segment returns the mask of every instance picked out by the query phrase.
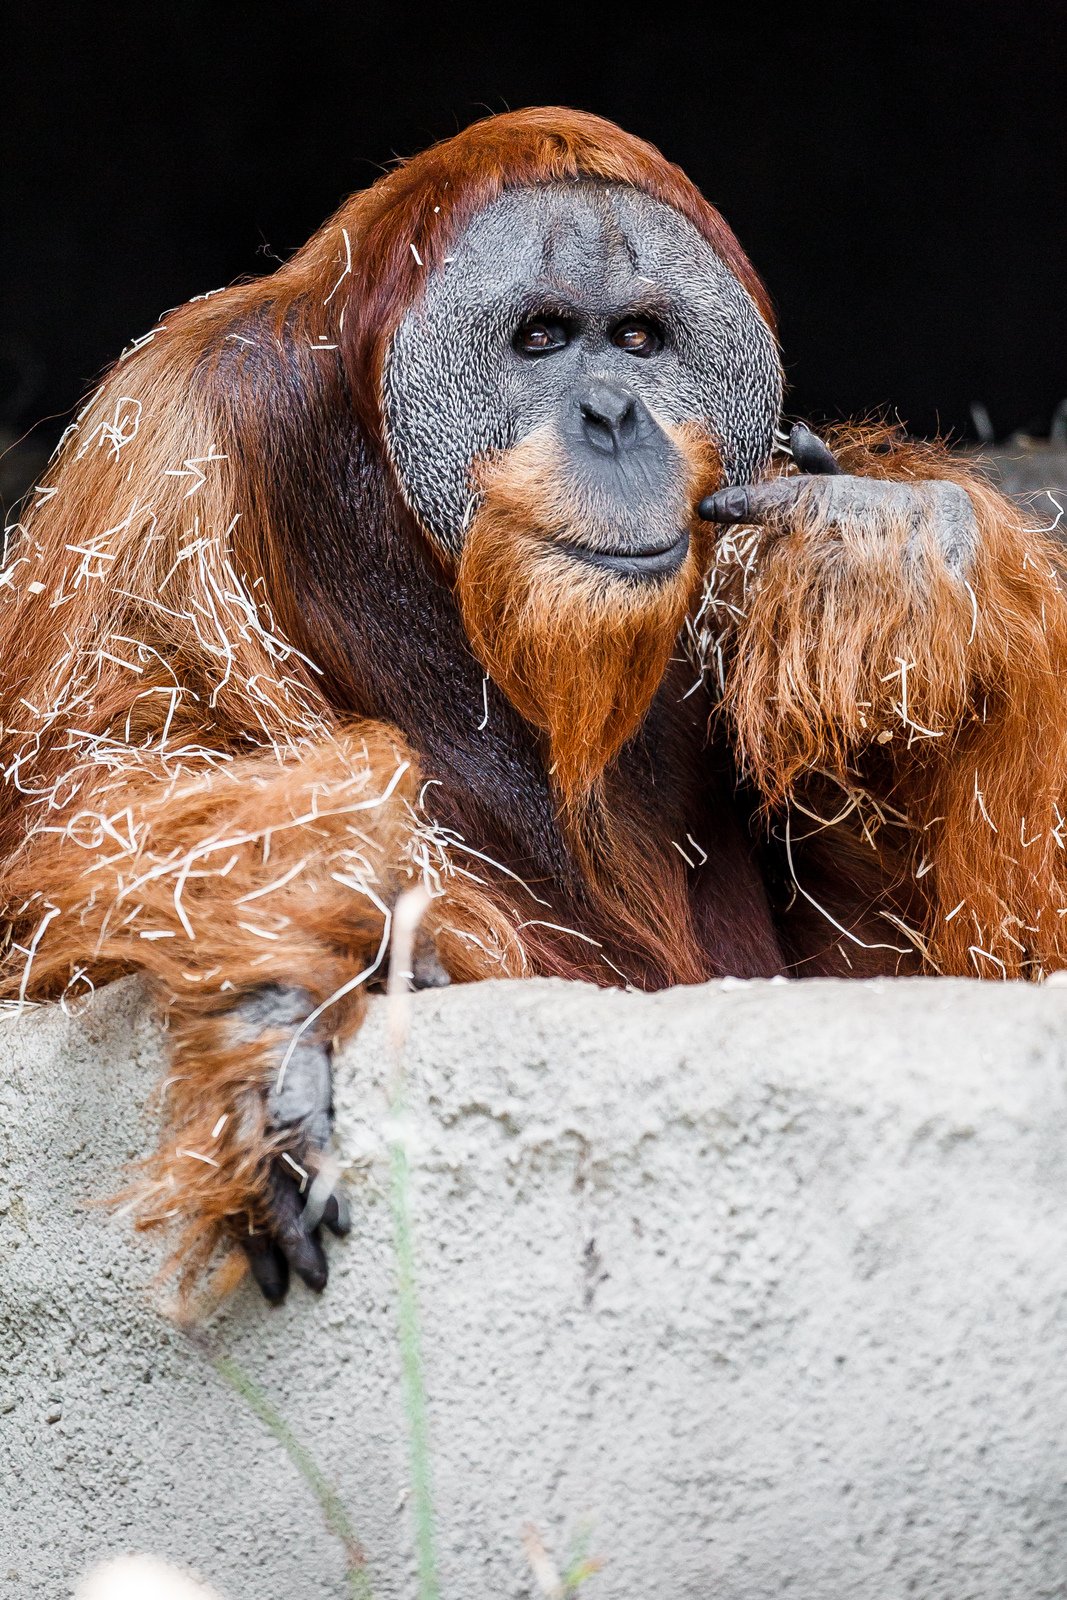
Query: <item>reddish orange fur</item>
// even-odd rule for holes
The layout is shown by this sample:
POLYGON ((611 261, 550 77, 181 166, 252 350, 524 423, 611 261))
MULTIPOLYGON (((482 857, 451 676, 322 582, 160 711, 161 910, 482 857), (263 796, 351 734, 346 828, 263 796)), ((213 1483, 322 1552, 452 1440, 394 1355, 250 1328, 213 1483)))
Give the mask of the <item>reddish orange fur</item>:
POLYGON ((904 812, 915 826, 909 856, 920 874, 912 894, 926 970, 980 976, 1035 976, 1067 961, 1064 792, 1067 775, 1067 611, 1060 549, 988 483, 979 470, 934 445, 898 444, 885 454, 871 451, 889 440, 880 430, 853 429, 828 438, 848 472, 905 480, 949 478, 965 487, 977 512, 979 539, 973 570, 960 577, 949 571, 929 535, 919 564, 905 560, 906 529, 836 533, 797 519, 784 531, 769 530, 731 642, 724 706, 747 770, 773 808, 804 795, 812 774, 827 773, 844 787, 860 787, 904 812), (908 662, 906 712, 911 729, 902 718, 899 660, 908 662))
MULTIPOLYGON (((85 813, 72 830, 36 838, 34 849, 11 861, 3 885, 13 904, 25 901, 35 923, 46 900, 62 936, 41 939, 30 970, 33 995, 83 994, 83 985, 138 969, 164 1002, 171 1058, 163 1142, 143 1167, 136 1193, 141 1226, 181 1218, 176 1254, 189 1275, 206 1262, 228 1218, 262 1222, 271 1156, 285 1141, 268 1135, 262 1094, 279 1062, 276 1036, 244 1037, 233 1024, 234 1000, 264 985, 298 983, 314 1009, 357 979, 359 985, 330 1005, 318 1027, 318 1036, 346 1038, 358 1027, 365 1010, 365 973, 385 977, 385 913, 400 892, 422 880, 415 852, 417 771, 403 742, 382 725, 365 723, 280 762, 246 755, 219 770, 161 784, 133 780, 108 792, 108 813, 85 813), (72 960, 84 977, 69 983, 72 960)), ((444 901, 432 901, 425 926, 457 979, 519 972, 522 958, 513 933, 473 889, 458 881, 444 901)))
POLYGON ((526 719, 548 735, 548 766, 564 803, 575 807, 598 783, 604 771, 644 719, 705 574, 711 541, 708 526, 695 515, 699 499, 722 481, 718 457, 711 442, 693 431, 670 430, 689 470, 690 548, 676 575, 657 584, 606 583, 601 573, 583 570, 553 547, 555 539, 581 539, 557 442, 550 432, 535 434, 485 467, 480 475, 484 496, 468 529, 456 589, 466 630, 483 665, 526 719))
MULTIPOLYGON (((262 1083, 263 1050, 227 1038, 224 1010, 243 988, 314 972, 336 987, 377 949, 378 925, 339 891, 294 898, 286 937, 273 943, 241 929, 231 914, 236 889, 254 882, 243 856, 228 877, 186 881, 184 892, 201 912, 195 943, 167 908, 168 877, 162 874, 126 928, 106 909, 141 863, 194 852, 219 820, 227 832, 249 813, 284 816, 311 783, 323 809, 349 785, 351 764, 385 783, 394 771, 398 738, 387 730, 339 731, 335 706, 345 675, 341 620, 312 589, 297 604, 293 573, 301 558, 275 511, 278 477, 289 465, 278 430, 297 392, 306 408, 297 442, 315 459, 315 430, 353 403, 368 437, 378 436, 378 388, 383 356, 396 321, 422 285, 411 242, 432 268, 469 217, 509 183, 564 180, 581 174, 635 184, 682 210, 732 267, 769 318, 769 301, 730 230, 684 175, 650 147, 593 116, 537 109, 488 120, 402 166, 350 201, 278 272, 178 307, 119 362, 80 414, 26 515, 0 589, 0 766, 11 778, 0 824, 0 889, 14 953, 6 968, 5 993, 35 1000, 136 968, 152 981, 183 1063, 168 1106, 168 1135, 150 1166, 149 1217, 177 1209, 186 1223, 181 1247, 188 1261, 203 1259, 227 1214, 258 1214, 270 1149, 259 1139, 239 1151, 226 1134, 217 1169, 175 1153, 201 1144, 214 1112, 262 1083), (175 939, 141 940, 140 931, 174 932, 175 939), (157 1185, 179 1198, 161 1207, 157 1185), (364 768, 352 752, 368 742, 364 768)), ((523 954, 492 900, 455 875, 447 880, 446 959, 455 978, 521 968, 523 954)), ((386 883, 405 876, 393 856, 413 827, 409 795, 398 796, 366 825, 386 883)), ((291 836, 292 854, 277 842, 273 867, 306 847, 291 836)))
MULTIPOLYGON (((383 803, 363 813, 344 809, 382 791, 409 753, 395 731, 351 718, 344 615, 304 573, 301 547, 278 494, 296 452, 309 482, 328 426, 340 422, 380 446, 378 382, 392 330, 469 216, 508 184, 565 181, 583 174, 638 186, 688 216, 771 319, 768 298, 728 227, 686 178, 650 147, 595 118, 548 108, 489 120, 405 164, 350 201, 276 274, 183 306, 114 368, 82 413, 36 498, 0 583, 0 766, 10 779, 0 825, 0 894, 15 946, 5 966, 5 993, 41 999, 134 969, 145 973, 168 1016, 175 1055, 164 1138, 139 1190, 145 1222, 176 1216, 186 1266, 200 1265, 232 1219, 260 1218, 270 1153, 259 1100, 271 1041, 235 1042, 227 1012, 235 996, 268 982, 298 982, 318 1002, 364 971, 381 946, 383 905, 421 869, 414 765, 383 803), (237 902, 285 917, 251 932, 237 902), (306 857, 301 873, 268 895, 248 900, 306 857), (219 862, 212 846, 238 838, 219 862)), ((850 541, 851 563, 825 530, 808 526, 766 545, 760 576, 728 633, 726 713, 750 774, 771 807, 810 795, 822 769, 912 813, 927 970, 1033 973, 1063 960, 1065 890, 1058 803, 1065 770, 1065 613, 1053 549, 969 469, 932 448, 872 456, 860 435, 838 439, 850 470, 889 476, 954 476, 973 493, 983 532, 976 573, 977 628, 967 591, 935 570, 923 595, 900 586, 892 546, 850 541), (895 655, 916 661, 909 687, 911 717, 945 734, 911 746, 893 709, 895 655)), ((637 982, 693 981, 720 969, 695 928, 684 862, 635 797, 616 784, 612 760, 643 717, 705 557, 700 526, 684 574, 648 602, 565 581, 544 543, 566 521, 533 447, 488 470, 486 501, 459 574, 459 595, 475 647, 525 715, 546 732, 589 905, 635 954, 637 982), (530 632, 507 630, 518 611, 530 632)), ((454 978, 523 970, 606 972, 558 957, 543 929, 516 936, 521 911, 447 870, 430 921, 454 978)), ((832 902, 850 925, 906 902, 898 851, 868 849, 866 875, 850 842, 826 849, 832 902)), ((330 1033, 358 1024, 362 989, 327 1014, 330 1033)), ((311 491, 302 513, 320 534, 311 491)), ((320 533, 359 538, 348 524, 320 533)))

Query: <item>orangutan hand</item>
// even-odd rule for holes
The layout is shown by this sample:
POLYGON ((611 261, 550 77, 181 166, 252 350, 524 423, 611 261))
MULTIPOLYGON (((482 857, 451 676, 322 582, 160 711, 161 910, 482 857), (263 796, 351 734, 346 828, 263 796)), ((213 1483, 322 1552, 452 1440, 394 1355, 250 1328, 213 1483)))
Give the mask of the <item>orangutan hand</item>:
MULTIPOLYGON (((348 1205, 323 1168, 323 1155, 330 1142, 333 1126, 332 1053, 330 1047, 310 1032, 300 1037, 287 1057, 281 1053, 277 1073, 266 1095, 267 1132, 285 1144, 272 1159, 264 1224, 252 1231, 239 1227, 236 1235, 247 1257, 253 1277, 269 1303, 279 1303, 286 1295, 291 1269, 317 1292, 325 1287, 329 1270, 321 1239, 322 1224, 339 1237, 349 1231, 348 1205)), ((245 1031, 294 1030, 309 1013, 308 997, 298 988, 269 986, 243 1000, 238 1007, 239 1026, 245 1031)))
MULTIPOLYGON (((240 1225, 236 1233, 255 1280, 268 1302, 278 1303, 285 1298, 291 1270, 317 1292, 327 1283, 328 1266, 321 1235, 323 1225, 339 1238, 350 1230, 348 1203, 323 1158, 331 1139, 333 1127, 332 1048, 310 1031, 280 1053, 277 1073, 266 1095, 267 1134, 282 1146, 271 1162, 266 1219, 254 1232, 240 1225)), ((268 986, 244 999, 238 1006, 239 1027, 259 1033, 269 1029, 291 1034, 309 1014, 307 994, 295 987, 268 986)), ((416 990, 448 985, 449 979, 430 936, 421 926, 415 938, 410 981, 416 990)))
POLYGON ((931 536, 947 566, 958 575, 965 576, 976 548, 977 522, 972 503, 964 487, 950 480, 894 480, 846 475, 827 446, 804 425, 798 423, 791 429, 790 446, 798 474, 772 478, 753 485, 724 488, 706 497, 698 507, 702 519, 720 524, 762 525, 772 534, 784 535, 811 527, 858 543, 874 534, 906 531, 908 552, 918 554, 923 539, 931 536))

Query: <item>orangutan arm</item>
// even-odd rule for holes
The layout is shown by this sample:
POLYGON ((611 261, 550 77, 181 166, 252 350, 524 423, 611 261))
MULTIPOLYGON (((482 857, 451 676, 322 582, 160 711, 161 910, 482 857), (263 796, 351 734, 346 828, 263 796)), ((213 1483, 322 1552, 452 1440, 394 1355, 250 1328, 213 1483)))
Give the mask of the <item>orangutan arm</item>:
POLYGON ((316 1289, 327 1279, 318 1225, 345 1232, 345 1209, 326 1153, 332 1125, 331 1057, 334 1041, 350 1036, 362 1020, 367 989, 386 977, 393 908, 403 891, 428 880, 434 891, 414 953, 414 982, 423 985, 448 981, 444 967, 457 978, 470 977, 493 932, 475 909, 476 895, 446 883, 445 865, 418 814, 415 766, 397 734, 380 724, 364 723, 284 756, 261 751, 168 784, 145 776, 79 798, 79 809, 53 828, 30 835, 3 874, 5 904, 20 912, 6 992, 42 1000, 130 970, 145 976, 166 1020, 168 1056, 163 1135, 130 1191, 140 1227, 168 1226, 175 1234, 174 1262, 190 1283, 225 1240, 238 1240, 267 1299, 283 1298, 291 1269, 316 1289), (476 926, 480 945, 464 939, 462 929, 476 926))
POLYGON ((836 456, 803 428, 793 433, 794 463, 803 473, 709 496, 701 511, 710 521, 759 525, 764 540, 735 623, 724 701, 743 765, 773 807, 801 796, 814 775, 889 803, 911 822, 912 899, 922 904, 920 936, 930 969, 993 976, 1036 975, 1067 960, 1064 789, 1067 776, 1067 612, 1056 547, 974 470, 935 446, 905 446, 874 454, 862 437, 843 435, 836 456))

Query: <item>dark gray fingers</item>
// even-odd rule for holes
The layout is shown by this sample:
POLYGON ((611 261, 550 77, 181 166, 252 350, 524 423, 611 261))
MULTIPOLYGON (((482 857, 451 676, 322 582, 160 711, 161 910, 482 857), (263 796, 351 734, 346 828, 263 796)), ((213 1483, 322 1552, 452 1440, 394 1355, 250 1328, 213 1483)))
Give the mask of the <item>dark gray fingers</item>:
POLYGON ((319 1293, 326 1285, 328 1270, 325 1255, 315 1230, 309 1231, 303 1223, 303 1201, 296 1184, 281 1175, 276 1168, 271 1172, 268 1206, 269 1228, 241 1238, 254 1279, 269 1302, 277 1304, 283 1299, 288 1288, 290 1271, 296 1272, 310 1288, 319 1293))
MULTIPOLYGON (((324 1289, 329 1271, 320 1238, 321 1225, 340 1237, 350 1226, 347 1204, 335 1189, 328 1168, 322 1170, 318 1159, 330 1141, 333 1120, 331 1055, 329 1048, 310 1030, 290 1049, 288 1043, 279 1046, 277 1072, 266 1096, 270 1132, 283 1135, 287 1148, 274 1158, 269 1180, 266 1227, 252 1234, 237 1234, 254 1278, 268 1302, 277 1304, 285 1297, 292 1271, 316 1292, 324 1289)), ((241 1001, 236 1018, 241 1031, 255 1035, 277 1029, 288 1042, 309 1013, 310 1002, 303 990, 272 985, 241 1001)))
POLYGON ((803 508, 818 512, 829 497, 809 494, 808 485, 810 478, 844 476, 843 470, 827 446, 803 422, 792 425, 790 436, 790 451, 799 476, 771 480, 754 486, 723 489, 705 498, 698 508, 703 520, 729 525, 744 523, 760 524, 784 517, 803 508))
POLYGON ((785 533, 798 520, 812 521, 840 530, 850 523, 875 525, 902 518, 910 523, 919 520, 926 506, 926 491, 941 485, 920 485, 840 474, 835 476, 809 475, 774 478, 754 485, 720 490, 701 501, 698 512, 704 520, 724 524, 760 524, 785 533))
MULTIPOLYGON (((841 473, 835 462, 833 472, 823 466, 819 473, 773 479, 750 486, 724 489, 706 497, 697 509, 704 520, 722 525, 760 525, 773 534, 787 534, 798 526, 815 524, 825 531, 840 536, 907 533, 907 554, 918 559, 932 547, 954 574, 962 574, 974 556, 979 531, 973 505, 964 487, 950 480, 906 481, 859 477, 841 473)), ((807 442, 801 448, 801 458, 813 459, 807 442)))
POLYGON ((247 1260, 252 1277, 266 1300, 273 1305, 280 1304, 285 1298, 289 1285, 289 1266, 285 1256, 266 1231, 239 1234, 239 1242, 247 1260))
POLYGON ((800 514, 814 514, 821 518, 830 512, 830 496, 824 492, 829 485, 844 482, 861 482, 865 480, 835 479, 805 476, 776 478, 750 486, 721 489, 703 499, 698 508, 702 520, 725 525, 747 524, 760 525, 786 524, 800 514))
POLYGON ((843 470, 827 446, 803 423, 798 422, 790 430, 790 450, 795 465, 800 473, 812 475, 840 475, 843 470))
MULTIPOLYGON (((292 1270, 314 1291, 321 1292, 328 1279, 328 1265, 321 1245, 318 1221, 313 1225, 309 1214, 312 1208, 301 1194, 298 1179, 285 1173, 276 1166, 271 1173, 267 1229, 239 1236, 254 1279, 267 1300, 274 1305, 285 1299, 292 1270)), ((319 1219, 338 1238, 347 1233, 350 1225, 347 1207, 336 1193, 331 1193, 321 1208, 319 1219)))

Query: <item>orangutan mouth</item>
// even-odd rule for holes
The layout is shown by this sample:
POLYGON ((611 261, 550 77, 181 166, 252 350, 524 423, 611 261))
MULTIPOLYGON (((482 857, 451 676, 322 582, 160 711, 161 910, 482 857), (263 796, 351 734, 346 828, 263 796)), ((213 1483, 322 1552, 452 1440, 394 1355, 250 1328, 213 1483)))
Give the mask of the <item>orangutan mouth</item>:
POLYGON ((681 567, 688 553, 690 538, 688 531, 683 529, 671 543, 635 550, 611 553, 560 540, 558 546, 570 556, 596 568, 618 575, 633 581, 640 581, 673 576, 681 567))

